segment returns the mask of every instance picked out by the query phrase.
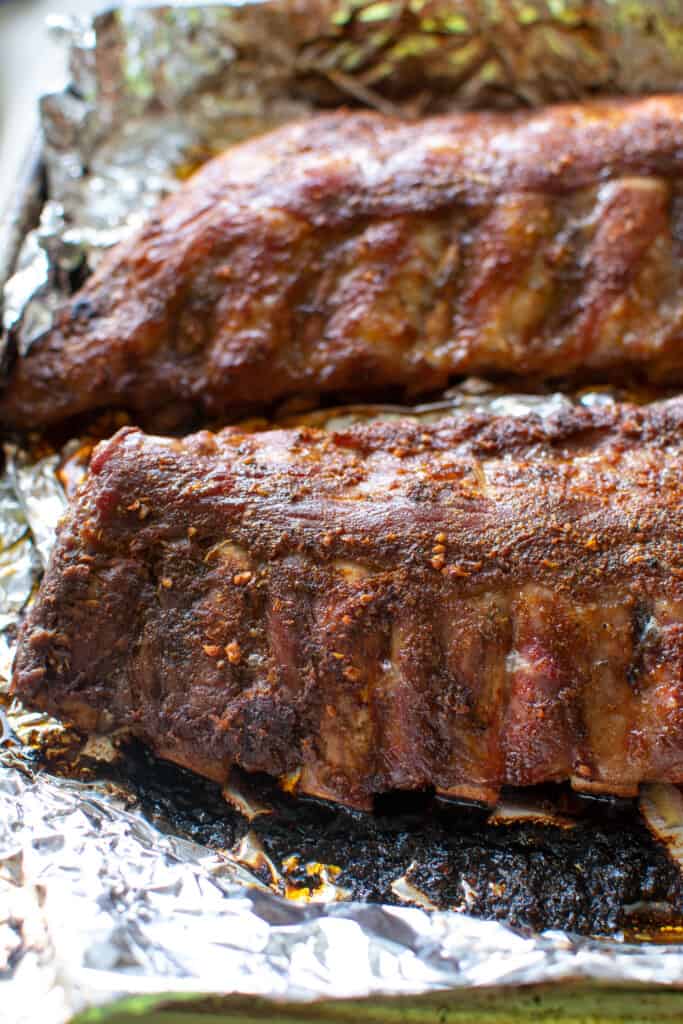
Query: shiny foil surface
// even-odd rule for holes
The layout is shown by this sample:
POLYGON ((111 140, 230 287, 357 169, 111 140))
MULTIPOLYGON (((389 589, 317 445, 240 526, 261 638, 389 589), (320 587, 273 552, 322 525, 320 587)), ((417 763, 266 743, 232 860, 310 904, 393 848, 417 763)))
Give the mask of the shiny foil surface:
MULTIPOLYGON (((314 883, 292 892, 251 829, 232 847, 201 846, 145 812, 133 788, 105 768, 120 755, 109 740, 82 741, 63 727, 10 701, 7 691, 16 626, 48 559, 56 523, 65 508, 63 458, 80 447, 76 438, 60 452, 26 439, 6 443, 0 498, 0 1019, 17 1024, 61 1024, 85 1009, 134 995, 169 998, 208 993, 245 993, 287 1001, 424 993, 461 987, 516 986, 574 980, 683 987, 683 946, 575 937, 556 931, 539 934, 468 916, 468 889, 454 910, 435 911, 406 873, 391 888, 404 907, 349 902, 336 865, 317 864, 314 883)), ((166 7, 108 12, 89 24, 60 25, 71 47, 71 87, 42 101, 47 192, 38 227, 26 236, 3 298, 4 345, 25 351, 50 324, 53 310, 95 265, 102 251, 123 237, 200 162, 229 143, 322 106, 361 102, 402 114, 490 103, 506 106, 601 92, 677 88, 683 75, 683 14, 675 4, 612 3, 414 0, 398 2, 166 7)), ((368 406, 282 416, 280 422, 308 422, 331 429, 353 421, 406 414, 428 419, 478 408, 513 415, 550 415, 567 402, 613 402, 608 392, 577 396, 508 396, 473 380, 435 403, 410 410, 368 406)), ((673 786, 648 786, 641 799, 642 817, 678 864, 683 859, 683 798, 673 786)), ((224 796, 251 821, 264 809, 237 787, 224 796)), ((502 823, 537 812, 509 806, 495 811, 502 823)))

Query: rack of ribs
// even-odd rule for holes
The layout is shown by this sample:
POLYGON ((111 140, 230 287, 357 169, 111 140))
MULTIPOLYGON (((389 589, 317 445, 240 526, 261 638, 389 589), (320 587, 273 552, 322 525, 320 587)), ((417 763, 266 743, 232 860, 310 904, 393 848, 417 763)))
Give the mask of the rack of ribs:
POLYGON ((626 375, 669 384, 683 380, 683 95, 549 107, 537 113, 460 114, 409 122, 361 111, 316 116, 236 147, 211 161, 160 206, 139 231, 108 254, 81 291, 57 313, 54 325, 13 367, 0 400, 0 425, 35 429, 101 407, 127 407, 141 424, 161 431, 196 420, 217 422, 295 395, 428 393, 460 375, 509 375, 548 380, 568 375, 613 381, 626 375))
POLYGON ((620 404, 566 407, 544 419, 533 413, 520 418, 474 413, 426 424, 403 418, 326 432, 305 427, 248 434, 234 428, 173 440, 126 427, 95 450, 88 474, 60 526, 52 561, 20 634, 12 691, 26 703, 71 720, 84 731, 133 733, 161 755, 221 782, 234 765, 284 778, 300 792, 367 809, 378 792, 432 787, 447 797, 493 801, 502 785, 522 786, 569 779, 577 789, 629 796, 642 780, 683 781, 683 398, 643 406, 620 404))

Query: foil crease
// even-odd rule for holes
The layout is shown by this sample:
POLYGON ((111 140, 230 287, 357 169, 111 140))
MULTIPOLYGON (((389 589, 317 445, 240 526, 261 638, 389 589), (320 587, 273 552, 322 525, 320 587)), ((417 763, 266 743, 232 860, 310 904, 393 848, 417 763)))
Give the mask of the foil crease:
MULTIPOLYGON (((321 871, 323 904, 283 901, 251 871, 260 851, 247 842, 235 850, 211 851, 146 820, 123 785, 59 777, 39 767, 34 749, 63 741, 63 728, 44 716, 24 710, 6 696, 17 624, 39 581, 65 501, 56 473, 60 453, 42 454, 8 444, 0 487, 0 698, 0 847, 0 1019, 16 1024, 61 1024, 83 1009, 134 994, 248 993, 290 1000, 418 993, 469 986, 524 985, 581 978, 608 983, 683 984, 683 951, 679 948, 576 939, 562 933, 528 934, 459 913, 347 903, 333 877, 321 871)), ((26 236, 2 300, 4 343, 25 351, 50 326, 55 310, 110 247, 136 227, 152 207, 202 161, 229 143, 322 107, 358 102, 402 116, 461 107, 521 105, 602 92, 677 89, 683 81, 683 12, 673 3, 562 0, 493 3, 468 0, 341 0, 303 4, 269 2, 114 10, 89 22, 55 21, 70 44, 71 85, 41 102, 47 194, 38 226, 26 236)), ((410 412, 426 420, 479 408, 511 415, 551 415, 572 400, 564 396, 504 396, 472 381, 439 402, 410 412)), ((679 844, 683 815, 680 799, 659 789, 644 797, 644 814, 679 844)), ((407 414, 402 408, 359 407, 310 414, 308 421, 332 429, 358 420, 407 414)), ((395 884, 405 900, 419 905, 421 895, 405 877, 395 884)), ((610 394, 592 393, 579 399, 586 403, 610 402, 610 394)), ((107 750, 92 749, 96 762, 107 750)))

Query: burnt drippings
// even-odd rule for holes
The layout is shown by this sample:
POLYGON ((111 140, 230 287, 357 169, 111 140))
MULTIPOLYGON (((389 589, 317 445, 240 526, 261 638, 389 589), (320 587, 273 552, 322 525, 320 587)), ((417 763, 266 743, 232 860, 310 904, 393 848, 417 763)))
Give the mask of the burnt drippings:
POLYGON ((259 845, 281 878, 274 885, 271 872, 262 866, 263 881, 292 898, 315 898, 323 865, 343 898, 397 905, 410 900, 440 909, 452 909, 537 930, 562 929, 585 935, 611 935, 622 930, 650 939, 649 930, 683 925, 683 894, 680 873, 641 822, 633 802, 582 799, 561 786, 533 792, 537 806, 561 810, 565 827, 531 821, 494 825, 483 808, 443 802, 428 794, 393 794, 378 801, 373 814, 289 796, 265 776, 249 777, 252 798, 271 811, 249 821, 225 802, 218 786, 183 769, 158 760, 136 743, 126 747, 125 759, 107 769, 112 780, 132 791, 144 813, 158 826, 215 849, 235 850, 248 834, 252 846, 259 845))

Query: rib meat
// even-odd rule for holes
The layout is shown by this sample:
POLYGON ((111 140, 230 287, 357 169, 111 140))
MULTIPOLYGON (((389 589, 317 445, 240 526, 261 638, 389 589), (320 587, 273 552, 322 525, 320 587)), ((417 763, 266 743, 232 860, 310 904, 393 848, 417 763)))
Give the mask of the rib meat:
POLYGON ((378 792, 434 786, 442 794, 492 801, 503 784, 519 786, 568 779, 578 788, 627 795, 644 779, 683 782, 683 398, 650 406, 619 405, 566 408, 548 418, 472 414, 427 425, 402 418, 328 433, 305 428, 246 434, 235 428, 176 440, 125 428, 96 449, 89 473, 61 526, 50 567, 21 632, 13 679, 14 693, 26 702, 72 720, 84 730, 127 730, 168 758, 221 781, 234 765, 285 777, 302 792, 366 808, 378 792))
POLYGON ((241 145, 210 162, 160 208, 134 236, 109 254, 82 290, 57 314, 55 326, 15 366, 0 402, 0 424, 34 428, 104 406, 126 406, 143 423, 170 426, 198 416, 219 419, 296 394, 424 392, 441 387, 456 374, 504 374, 547 379, 569 374, 612 379, 634 372, 652 381, 683 382, 683 96, 550 107, 538 113, 464 114, 408 123, 366 112, 319 116, 241 145))

